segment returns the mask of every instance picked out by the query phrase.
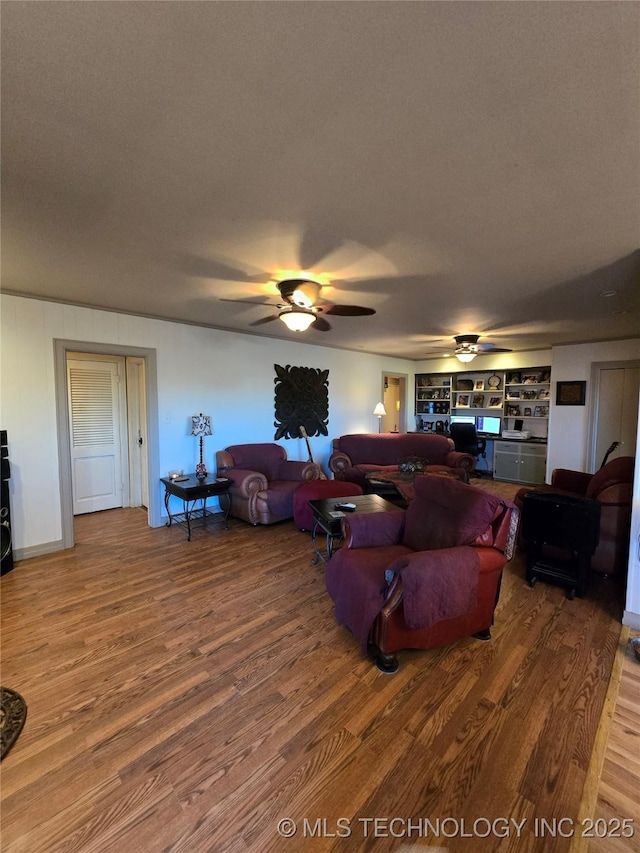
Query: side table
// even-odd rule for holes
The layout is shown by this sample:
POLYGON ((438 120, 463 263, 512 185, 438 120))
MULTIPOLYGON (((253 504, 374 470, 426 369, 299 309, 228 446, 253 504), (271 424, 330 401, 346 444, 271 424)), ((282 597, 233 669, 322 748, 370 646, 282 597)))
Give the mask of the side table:
POLYGON ((187 540, 190 541, 192 521, 200 521, 200 525, 206 525, 208 519, 218 516, 224 524, 224 528, 228 530, 228 517, 231 504, 229 489, 234 480, 211 476, 201 479, 192 474, 188 479, 180 480, 169 478, 160 478, 165 487, 164 502, 168 517, 167 526, 171 526, 173 522, 186 527, 187 531, 187 540), (183 501, 183 512, 171 514, 169 500, 172 495, 183 501), (218 513, 208 510, 206 506, 207 499, 214 496, 219 498, 222 513, 218 513), (201 507, 196 507, 197 501, 202 501, 201 507))

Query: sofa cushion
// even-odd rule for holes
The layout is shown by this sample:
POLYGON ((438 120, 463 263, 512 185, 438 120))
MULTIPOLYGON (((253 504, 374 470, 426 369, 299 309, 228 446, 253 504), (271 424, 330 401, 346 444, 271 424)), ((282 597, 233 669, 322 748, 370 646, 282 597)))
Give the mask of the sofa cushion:
POLYGON ((416 551, 450 548, 470 544, 489 527, 503 501, 499 498, 474 487, 449 478, 434 476, 417 477, 414 483, 416 497, 429 496, 429 514, 425 513, 419 502, 413 501, 406 510, 403 544, 416 551))

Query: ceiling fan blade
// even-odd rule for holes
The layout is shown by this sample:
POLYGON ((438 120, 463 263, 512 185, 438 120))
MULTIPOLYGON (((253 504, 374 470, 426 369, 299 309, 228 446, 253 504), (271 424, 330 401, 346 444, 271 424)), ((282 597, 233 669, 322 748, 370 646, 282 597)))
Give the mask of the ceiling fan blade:
POLYGON ((338 316, 359 316, 372 315, 376 313, 375 309, 368 308, 360 306, 339 304, 333 304, 327 308, 322 307, 323 313, 338 316))
POLYGON ((241 299, 219 298, 218 302, 219 301, 234 303, 238 303, 248 305, 252 304, 266 306, 274 308, 280 306, 275 305, 271 302, 267 302, 248 299, 241 299))
POLYGON ((313 323, 311 327, 319 331, 325 332, 330 331, 331 327, 330 323, 322 317, 316 314, 316 319, 313 323))
POLYGON ((478 354, 484 354, 497 353, 512 352, 513 350, 505 348, 496 347, 490 344, 480 344, 476 346, 478 354))
POLYGON ((276 315, 271 315, 252 322, 249 325, 253 327, 262 325, 275 320, 279 319, 279 314, 274 314, 276 315))

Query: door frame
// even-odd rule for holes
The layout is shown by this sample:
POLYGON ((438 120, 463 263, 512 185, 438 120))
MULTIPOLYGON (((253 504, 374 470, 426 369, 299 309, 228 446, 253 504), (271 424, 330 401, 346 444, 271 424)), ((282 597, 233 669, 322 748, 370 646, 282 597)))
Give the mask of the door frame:
POLYGON ((146 472, 148 468, 148 435, 146 409, 147 403, 146 393, 144 384, 146 363, 144 359, 136 356, 128 356, 125 360, 126 391, 127 409, 126 427, 129 449, 129 506, 149 506, 149 493, 146 472))
POLYGON ((591 388, 589 414, 587 446, 587 457, 586 462, 588 472, 595 473, 598 469, 599 462, 596 458, 597 430, 599 412, 601 371, 607 369, 635 369, 640 368, 640 360, 635 359, 620 361, 594 362, 591 366, 591 388))
POLYGON ((156 528, 162 525, 160 498, 151 487, 151 483, 158 483, 160 476, 157 371, 157 353, 156 349, 121 345, 71 340, 54 339, 54 370, 58 451, 60 499, 63 549, 71 548, 75 545, 71 474, 70 429, 68 419, 67 353, 81 352, 99 355, 110 355, 142 358, 145 362, 145 387, 147 402, 147 418, 148 482, 149 504, 147 511, 148 525, 156 528))

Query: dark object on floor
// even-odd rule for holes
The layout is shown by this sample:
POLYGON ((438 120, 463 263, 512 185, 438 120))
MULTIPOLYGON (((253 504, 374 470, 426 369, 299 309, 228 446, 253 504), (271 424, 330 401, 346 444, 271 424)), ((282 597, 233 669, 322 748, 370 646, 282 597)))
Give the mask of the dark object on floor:
POLYGON ((0 761, 5 757, 17 739, 25 723, 27 712, 26 702, 20 694, 8 688, 0 687, 0 724, 1 738, 0 761))
MULTIPOLYGON (((551 484, 521 488, 513 500, 522 512, 522 527, 525 523, 525 515, 523 511, 523 498, 528 493, 552 493, 595 500, 601 503, 600 539, 591 561, 592 570, 605 575, 625 574, 627 565, 630 534, 632 488, 635 459, 631 457, 618 457, 608 462, 595 474, 556 468, 552 473, 551 484)), ((526 548, 526 536, 522 533, 520 545, 526 548)))
POLYGON ((522 515, 522 534, 527 543, 527 558, 526 579, 532 587, 539 580, 556 583, 568 588, 570 598, 583 597, 587 590, 591 568, 591 560, 599 541, 601 506, 600 501, 546 492, 533 492, 524 495, 522 515))

